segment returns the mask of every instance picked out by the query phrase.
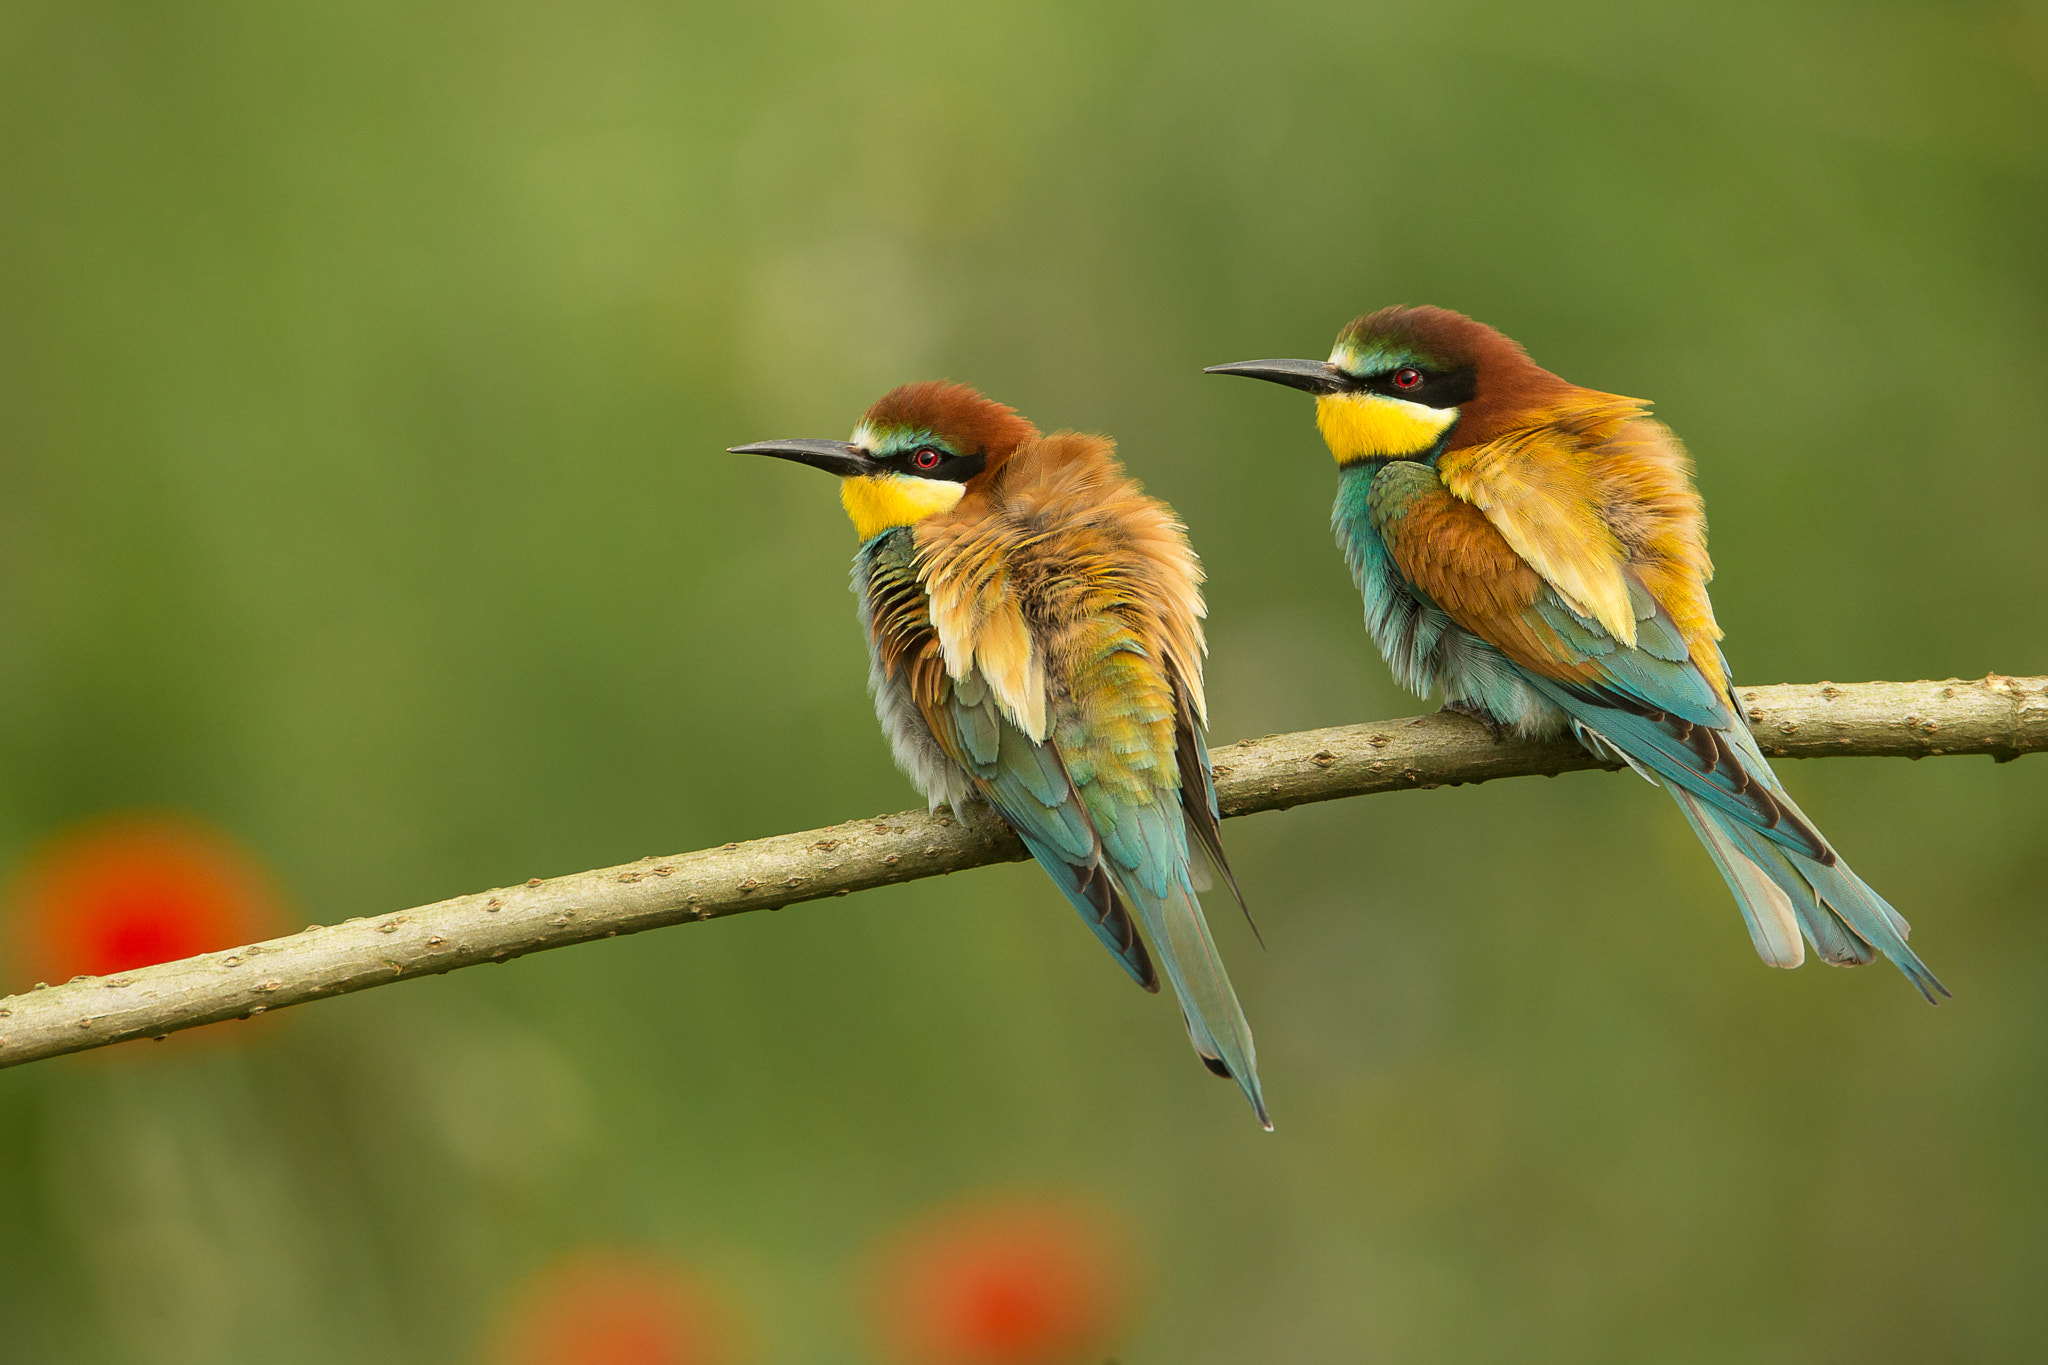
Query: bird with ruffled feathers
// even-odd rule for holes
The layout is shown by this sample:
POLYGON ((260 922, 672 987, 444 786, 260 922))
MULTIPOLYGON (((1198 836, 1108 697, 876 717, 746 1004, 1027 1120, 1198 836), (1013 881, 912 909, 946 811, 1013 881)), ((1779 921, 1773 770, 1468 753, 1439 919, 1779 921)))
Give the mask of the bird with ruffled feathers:
POLYGON ((963 385, 929 381, 896 388, 869 408, 850 440, 777 440, 732 448, 806 464, 841 477, 841 499, 859 538, 852 579, 871 653, 870 690, 897 761, 933 804, 960 809, 977 797, 1003 816, 1099 939, 1142 987, 1158 990, 1154 953, 1179 1001, 1193 1046, 1212 1072, 1235 1079, 1268 1129, 1252 1038, 1196 895, 1212 867, 1236 890, 1221 848, 1215 792, 1205 742, 1201 574, 1180 522, 1120 469, 1108 439, 1065 431, 1043 436, 1019 414, 963 385))
POLYGON ((1213 366, 1208 372, 1256 377, 1314 395, 1317 425, 1340 471, 1332 526, 1365 601, 1367 626, 1400 683, 1495 728, 1537 738, 1568 730, 1597 755, 1621 761, 1671 794, 1736 897, 1759 955, 1774 967, 1800 966, 1806 941, 1829 963, 1858 966, 1884 953, 1931 1002, 1948 992, 1906 944, 1908 923, 1852 870, 1786 793, 1754 741, 1732 689, 1710 600, 1704 513, 1684 447, 1640 400, 1580 387, 1536 365, 1515 341, 1461 314, 1434 307, 1386 307, 1344 327, 1328 360, 1264 360, 1213 366))

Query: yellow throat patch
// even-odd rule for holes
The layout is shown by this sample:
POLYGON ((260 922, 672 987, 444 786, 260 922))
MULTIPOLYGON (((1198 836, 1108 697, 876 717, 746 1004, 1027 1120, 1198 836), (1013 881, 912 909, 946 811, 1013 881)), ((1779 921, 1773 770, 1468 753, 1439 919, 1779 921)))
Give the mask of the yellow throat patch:
POLYGON ((966 492, 964 484, 946 480, 927 480, 893 473, 842 479, 841 500, 862 542, 893 527, 911 525, 925 517, 952 509, 966 492))
POLYGON ((1458 416, 1456 409, 1441 409, 1373 393, 1341 393, 1317 397, 1317 426, 1339 465, 1369 458, 1411 456, 1427 451, 1458 416))

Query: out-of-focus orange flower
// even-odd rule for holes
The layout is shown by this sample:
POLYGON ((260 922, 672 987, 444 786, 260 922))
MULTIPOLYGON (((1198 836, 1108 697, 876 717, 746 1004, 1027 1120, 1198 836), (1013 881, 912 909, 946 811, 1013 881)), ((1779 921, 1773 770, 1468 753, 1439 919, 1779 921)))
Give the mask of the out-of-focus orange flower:
POLYGON ((78 975, 107 975, 273 937, 284 930, 280 897, 259 863, 228 836, 188 816, 164 814, 124 814, 94 819, 57 834, 32 854, 17 875, 6 899, 19 988, 40 981, 60 983, 78 975))
POLYGON ((878 1255, 872 1285, 873 1315, 884 1359, 902 1365, 1099 1365, 1130 1317, 1135 1279, 1130 1242, 1113 1219, 1092 1204, 1037 1198, 1014 1198, 960 1204, 938 1210, 893 1236, 878 1255))
POLYGON ((490 1359, 494 1365, 736 1365, 745 1359, 736 1320, 704 1282, 677 1265, 650 1255, 608 1251, 582 1253, 546 1268, 522 1286, 490 1359))

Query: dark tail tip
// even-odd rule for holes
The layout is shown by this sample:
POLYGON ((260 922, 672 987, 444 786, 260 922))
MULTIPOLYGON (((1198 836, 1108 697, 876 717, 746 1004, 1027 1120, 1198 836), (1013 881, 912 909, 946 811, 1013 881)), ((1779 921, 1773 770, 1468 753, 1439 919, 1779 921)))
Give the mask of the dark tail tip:
POLYGON ((1953 994, 1941 981, 1922 967, 1923 976, 1913 977, 1913 982, 1930 1005, 1938 1006, 1944 999, 1953 999, 1953 994))

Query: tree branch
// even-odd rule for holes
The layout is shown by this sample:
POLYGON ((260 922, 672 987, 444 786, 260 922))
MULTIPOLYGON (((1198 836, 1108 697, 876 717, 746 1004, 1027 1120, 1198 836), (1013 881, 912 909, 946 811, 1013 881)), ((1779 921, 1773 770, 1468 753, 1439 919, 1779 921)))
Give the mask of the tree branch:
MULTIPOLYGON (((502 888, 102 978, 85 978, 0 999, 0 1068, 253 1014, 348 992, 590 940, 819 899, 1027 856, 1014 835, 984 809, 965 823, 918 810, 502 888)), ((1226 817, 1363 794, 1604 767, 1573 742, 1494 741, 1482 726, 1463 717, 1442 714, 1280 735, 1218 748, 1212 758, 1226 817)), ((1770 755, 1791 757, 1989 755, 2000 761, 2048 748, 2048 677, 2010 678, 1994 674, 1980 681, 1762 686, 1739 692, 1759 742, 1770 755)))

